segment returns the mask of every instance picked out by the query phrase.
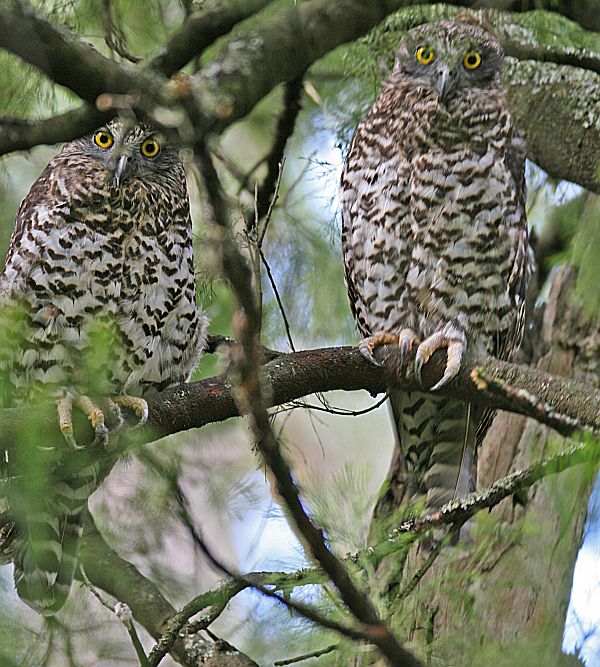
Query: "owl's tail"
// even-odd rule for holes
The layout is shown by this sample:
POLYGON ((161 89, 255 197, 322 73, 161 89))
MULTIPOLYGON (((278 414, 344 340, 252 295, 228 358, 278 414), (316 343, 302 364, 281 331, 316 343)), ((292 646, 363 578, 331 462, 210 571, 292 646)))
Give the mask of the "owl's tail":
POLYGON ((87 499, 97 486, 97 465, 91 465, 68 479, 54 482, 44 499, 24 497, 23 513, 19 510, 16 517, 19 533, 14 546, 14 573, 15 585, 19 596, 27 605, 43 615, 53 615, 61 609, 67 600, 75 573, 82 530, 83 512, 87 505, 87 499))
POLYGON ((395 508, 401 502, 414 502, 425 496, 427 512, 435 511, 451 500, 465 495, 475 490, 476 482, 476 449, 477 429, 480 418, 480 411, 470 404, 461 401, 419 392, 391 392, 390 399, 393 416, 399 439, 399 449, 394 457, 390 473, 390 486, 381 503, 395 508))

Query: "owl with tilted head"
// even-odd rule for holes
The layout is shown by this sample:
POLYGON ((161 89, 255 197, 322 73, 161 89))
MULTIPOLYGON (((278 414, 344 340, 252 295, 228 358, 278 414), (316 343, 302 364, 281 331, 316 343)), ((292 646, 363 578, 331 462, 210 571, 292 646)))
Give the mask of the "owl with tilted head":
POLYGON ((359 348, 370 360, 375 346, 391 342, 399 344, 402 360, 414 351, 416 377, 435 351, 442 348, 448 355, 444 375, 429 391, 391 391, 390 399, 399 442, 389 477, 389 487, 381 503, 391 508, 423 497, 430 511, 475 488, 476 449, 491 421, 477 406, 435 393, 457 374, 466 351, 509 359, 520 344, 524 327, 526 287, 533 267, 525 212, 524 147, 516 132, 502 87, 503 48, 493 35, 477 26, 461 21, 437 21, 410 30, 400 44, 392 71, 370 111, 358 126, 346 158, 341 181, 342 241, 346 278, 351 307, 361 334, 365 337, 359 348))
MULTIPOLYGON (((96 444, 107 444, 106 412, 132 411, 142 423, 147 417, 146 397, 168 386, 188 380, 205 343, 207 322, 196 301, 191 219, 185 175, 177 147, 146 125, 112 121, 89 136, 67 143, 40 175, 21 205, 0 281, 0 325, 5 333, 0 339, 0 407, 28 406, 49 398, 56 402, 59 425, 67 442, 75 449, 72 420, 73 409, 83 412, 94 429, 96 444)), ((97 467, 91 465, 70 478, 49 485, 43 498, 27 492, 22 483, 15 482, 8 500, 16 534, 11 544, 17 590, 23 601, 44 614, 54 614, 66 601, 75 570, 82 515, 88 497, 99 483, 97 467)))

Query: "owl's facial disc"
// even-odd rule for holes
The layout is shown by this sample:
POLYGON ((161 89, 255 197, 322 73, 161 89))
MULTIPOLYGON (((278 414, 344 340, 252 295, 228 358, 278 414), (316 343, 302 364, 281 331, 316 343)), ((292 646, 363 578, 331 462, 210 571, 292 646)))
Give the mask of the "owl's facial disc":
POLYGON ((396 74, 402 82, 410 82, 414 85, 435 91, 441 103, 447 106, 448 101, 468 94, 471 89, 483 90, 499 88, 502 70, 503 51, 501 46, 494 37, 480 28, 469 24, 450 21, 437 21, 421 25, 409 31, 400 44, 392 77, 396 74))

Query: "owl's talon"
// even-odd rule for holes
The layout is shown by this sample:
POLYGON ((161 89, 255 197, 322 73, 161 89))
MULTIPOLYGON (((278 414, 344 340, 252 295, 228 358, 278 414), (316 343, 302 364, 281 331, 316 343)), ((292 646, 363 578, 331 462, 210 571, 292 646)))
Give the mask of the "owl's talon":
POLYGON ((95 447, 99 445, 103 447, 107 446, 109 439, 109 431, 103 422, 95 424, 97 425, 94 428, 95 437, 91 444, 92 447, 95 447))
POLYGON ((64 438, 69 447, 76 451, 83 448, 76 443, 73 435, 72 412, 72 406, 73 402, 70 397, 66 396, 59 400, 57 407, 59 427, 64 438))
POLYGON ((373 354, 367 349, 361 349, 359 345, 359 350, 363 357, 369 362, 374 365, 378 367, 383 367, 383 364, 374 358, 373 354))
POLYGON ((406 362, 408 354, 412 351, 413 345, 418 344, 419 340, 415 332, 411 329, 406 328, 401 331, 398 337, 399 339, 401 365, 404 370, 406 367, 406 362))
POLYGON ((417 350, 415 361, 415 375, 418 381, 422 384, 421 372, 424 364, 426 364, 436 350, 445 348, 447 351, 447 361, 444 373, 441 379, 429 389, 435 391, 445 385, 457 375, 460 369, 462 358, 466 345, 464 339, 464 334, 457 338, 442 331, 437 331, 420 344, 417 350))
POLYGON ((374 349, 379 346, 390 343, 398 344, 399 340, 398 335, 385 332, 378 332, 360 341, 358 348, 362 356, 375 366, 381 367, 384 365, 375 359, 373 355, 374 349))
POLYGON ((137 427, 143 426, 147 421, 149 412, 147 402, 141 398, 124 394, 114 397, 112 400, 117 406, 131 410, 138 418, 138 422, 136 426, 137 427))
POLYGON ((73 406, 80 410, 85 416, 94 430, 94 439, 91 446, 102 444, 103 447, 108 443, 109 433, 104 423, 104 414, 100 408, 93 403, 89 397, 82 395, 76 395, 74 398, 68 395, 58 400, 57 409, 60 429, 63 436, 68 445, 74 450, 80 450, 84 448, 82 445, 78 445, 74 437, 72 417, 73 406))
POLYGON ((75 440, 73 433, 72 425, 65 426, 61 424, 60 426, 63 437, 71 449, 75 450, 79 450, 83 449, 83 446, 78 445, 75 440))
POLYGON ((106 401, 109 409, 112 416, 110 423, 109 431, 114 432, 119 431, 122 426, 124 425, 125 421, 122 415, 120 406, 115 403, 112 399, 108 398, 106 401))
POLYGON ((417 381, 422 384, 421 372, 424 361, 423 357, 418 351, 415 360, 415 365, 414 370, 417 381))

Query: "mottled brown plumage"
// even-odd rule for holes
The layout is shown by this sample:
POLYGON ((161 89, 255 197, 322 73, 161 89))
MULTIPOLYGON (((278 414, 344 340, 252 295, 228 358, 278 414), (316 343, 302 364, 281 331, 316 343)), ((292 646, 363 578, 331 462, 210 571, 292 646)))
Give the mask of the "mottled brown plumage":
MULTIPOLYGON (((133 408, 142 420, 146 413, 142 397, 189 378, 205 342, 206 319, 196 305, 191 223, 185 176, 177 151, 147 126, 126 127, 115 121, 92 135, 67 144, 45 169, 21 205, 0 282, 0 317, 4 335, 0 342, 1 406, 31 405, 48 396, 58 402, 60 426, 72 445, 71 409, 75 407, 83 411, 95 427, 97 442, 107 440, 103 412, 97 407, 100 400, 111 397, 110 409, 133 408)), ((15 579, 18 592, 27 603, 44 613, 54 613, 66 600, 75 568, 81 513, 97 483, 98 467, 90 466, 73 478, 51 485, 47 499, 32 498, 16 480, 9 498, 19 534, 14 547, 15 579)))
MULTIPOLYGON (((376 102, 356 130, 341 179, 342 241, 349 298, 360 332, 368 338, 361 346, 366 355, 382 340, 381 333, 393 334, 405 350, 417 344, 417 374, 436 348, 445 348, 449 354, 446 373, 434 390, 454 377, 467 347, 475 353, 488 353, 507 360, 520 343, 523 329, 525 292, 532 267, 525 214, 524 149, 516 134, 501 84, 503 52, 496 39, 476 26, 442 20, 412 29, 401 43, 392 72, 376 102)), ((430 510, 473 488, 477 426, 481 434, 488 421, 471 405, 425 392, 392 392, 391 401, 401 445, 392 467, 388 501, 396 506, 408 490, 409 499, 425 495, 430 510)))

